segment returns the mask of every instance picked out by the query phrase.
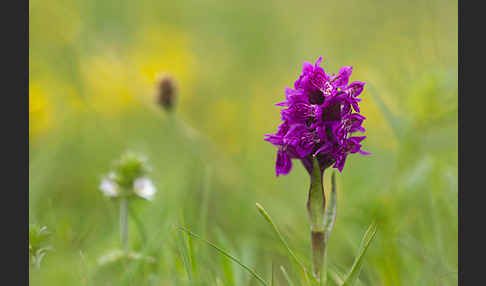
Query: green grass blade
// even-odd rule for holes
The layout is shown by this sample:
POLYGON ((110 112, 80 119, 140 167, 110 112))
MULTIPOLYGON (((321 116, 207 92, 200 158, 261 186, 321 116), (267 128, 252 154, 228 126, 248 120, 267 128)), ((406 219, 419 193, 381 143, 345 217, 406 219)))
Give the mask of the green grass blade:
POLYGON ((308 272, 302 262, 298 259, 294 253, 290 248, 288 244, 284 238, 270 216, 263 207, 258 203, 256 203, 256 206, 259 212, 271 225, 273 229, 282 243, 286 248, 291 257, 296 264, 301 268, 304 273, 307 280, 308 280, 308 272))
POLYGON ((374 238, 376 234, 377 229, 375 223, 372 223, 369 227, 364 236, 361 243, 359 255, 357 256, 349 273, 344 280, 343 284, 340 286, 351 286, 355 285, 358 279, 362 266, 364 256, 367 250, 374 238))
POLYGON ((228 258, 232 260, 242 267, 246 270, 253 276, 262 284, 266 286, 268 286, 267 282, 263 279, 253 270, 249 267, 244 264, 236 258, 209 241, 208 241, 194 233, 182 227, 178 228, 193 237, 202 241, 206 243, 228 258))
MULTIPOLYGON (((178 244, 179 252, 180 252, 183 259, 183 264, 187 274, 189 280, 191 281, 193 278, 193 274, 191 264, 191 260, 186 239, 183 233, 177 233, 180 234, 180 239, 178 240, 178 244)), ((181 224, 184 224, 184 215, 182 211, 181 210, 179 220, 181 224)))
POLYGON ((191 281, 192 279, 192 271, 190 265, 190 260, 187 253, 185 248, 184 237, 181 235, 179 240, 177 244, 179 251, 182 257, 182 259, 183 265, 189 280, 191 281))
POLYGON ((194 276, 197 277, 198 277, 198 270, 197 263, 194 246, 192 237, 191 236, 187 236, 187 242, 189 255, 191 266, 192 271, 194 276))
POLYGON ((230 259, 225 256, 220 256, 221 260, 221 269, 223 276, 225 280, 225 285, 230 286, 236 286, 235 280, 235 273, 233 269, 233 263, 230 259))
POLYGON ((340 284, 344 283, 344 274, 342 273, 337 269, 330 269, 329 272, 331 278, 337 286, 338 285, 342 285, 340 284))
POLYGON ((283 275, 287 282, 289 286, 294 286, 294 284, 291 280, 284 267, 282 265, 280 268, 283 274, 283 275))

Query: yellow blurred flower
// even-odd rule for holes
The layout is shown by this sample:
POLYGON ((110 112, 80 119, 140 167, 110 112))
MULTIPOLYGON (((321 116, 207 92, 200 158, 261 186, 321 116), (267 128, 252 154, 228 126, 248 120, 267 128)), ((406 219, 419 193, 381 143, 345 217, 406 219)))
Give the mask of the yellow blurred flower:
POLYGON ((122 52, 118 54, 108 50, 101 55, 84 60, 81 69, 82 76, 86 89, 86 99, 90 107, 101 114, 111 116, 119 113, 125 110, 135 108, 140 99, 136 96, 145 95, 152 98, 157 76, 165 71, 174 77, 185 92, 180 101, 187 100, 187 96, 191 94, 188 90, 190 89, 191 71, 193 67, 194 59, 188 47, 188 37, 182 32, 166 28, 152 28, 142 30, 134 41, 134 46, 128 48, 126 53, 122 52))
POLYGON ((188 35, 182 31, 167 27, 149 27, 140 31, 135 41, 136 45, 133 46, 129 52, 129 58, 142 85, 145 94, 152 96, 152 90, 158 76, 162 73, 167 73, 173 76, 177 81, 184 94, 180 98, 182 104, 188 101, 192 93, 190 92, 192 81, 193 72, 195 64, 195 58, 190 49, 190 39, 188 35))
POLYGON ((52 123, 52 103, 48 100, 46 91, 41 87, 39 83, 29 83, 29 140, 36 138, 40 134, 46 131, 51 127, 52 123))
POLYGON ((75 1, 53 0, 30 0, 29 11, 29 28, 30 32, 29 34, 30 40, 34 42, 34 44, 40 44, 44 45, 46 43, 50 46, 61 46, 75 42, 78 38, 81 30, 81 17, 75 1))
POLYGON ((82 77, 85 84, 86 101, 90 108, 101 114, 111 116, 119 113, 123 110, 134 106, 135 84, 135 80, 130 73, 130 67, 125 64, 117 57, 105 54, 104 55, 95 57, 85 60, 81 68, 82 77))

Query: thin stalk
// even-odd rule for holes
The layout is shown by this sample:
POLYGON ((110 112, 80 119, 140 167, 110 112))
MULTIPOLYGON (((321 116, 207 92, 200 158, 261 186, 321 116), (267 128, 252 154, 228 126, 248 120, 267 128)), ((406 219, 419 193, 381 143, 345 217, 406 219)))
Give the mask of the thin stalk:
POLYGON ((324 218, 325 214, 325 208, 326 202, 323 185, 323 180, 324 172, 320 169, 317 158, 313 158, 313 170, 311 176, 311 184, 310 186, 307 204, 307 209, 310 221, 312 248, 312 255, 313 275, 318 279, 320 279, 323 263, 324 265, 325 247, 325 222, 324 218))
POLYGON ((121 242, 123 250, 127 252, 128 250, 128 207, 129 207, 128 203, 128 198, 124 197, 122 197, 120 201, 120 226, 121 242))
POLYGON ((144 244, 147 242, 147 237, 146 233, 145 228, 142 222, 132 207, 129 206, 128 209, 129 215, 137 228, 142 240, 144 244))

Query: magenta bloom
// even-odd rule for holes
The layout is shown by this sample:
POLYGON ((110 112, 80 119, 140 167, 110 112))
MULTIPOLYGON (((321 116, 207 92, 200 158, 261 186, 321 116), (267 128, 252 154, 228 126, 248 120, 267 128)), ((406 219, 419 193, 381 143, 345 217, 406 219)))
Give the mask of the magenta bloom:
POLYGON ((371 154, 362 150, 360 142, 367 136, 358 137, 350 135, 355 132, 365 132, 362 123, 366 118, 359 113, 359 97, 363 90, 365 83, 359 81, 348 83, 352 72, 352 67, 348 66, 342 67, 337 74, 328 75, 320 65, 322 59, 320 56, 315 64, 304 62, 303 71, 294 84, 294 89, 285 87, 286 100, 275 105, 285 107, 281 112, 282 123, 279 127, 277 133, 265 135, 265 140, 278 147, 276 163, 276 176, 288 174, 292 167, 292 159, 300 159, 310 174, 312 170, 312 156, 316 156, 322 171, 332 165, 341 172, 348 154, 359 153, 366 155, 371 154))

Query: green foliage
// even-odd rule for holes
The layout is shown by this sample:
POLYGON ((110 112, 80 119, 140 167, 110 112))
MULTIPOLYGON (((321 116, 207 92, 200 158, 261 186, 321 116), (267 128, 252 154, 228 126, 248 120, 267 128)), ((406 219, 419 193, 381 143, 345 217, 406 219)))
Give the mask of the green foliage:
POLYGON ((49 244, 48 240, 50 235, 52 235, 48 231, 46 226, 40 226, 36 224, 29 224, 29 260, 31 265, 37 268, 39 268, 42 260, 45 256, 52 248, 49 244))
POLYGON ((343 284, 340 286, 351 286, 355 285, 358 280, 361 270, 363 262, 364 257, 368 248, 373 240, 376 234, 377 228, 375 224, 371 224, 368 229, 364 235, 360 245, 359 252, 358 256, 356 257, 351 269, 344 280, 343 284))

